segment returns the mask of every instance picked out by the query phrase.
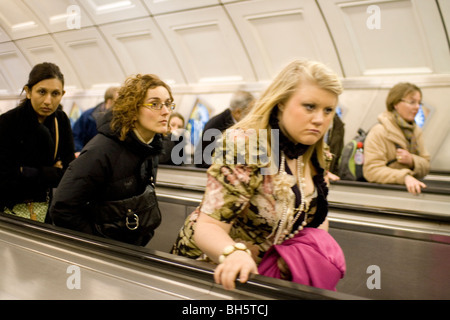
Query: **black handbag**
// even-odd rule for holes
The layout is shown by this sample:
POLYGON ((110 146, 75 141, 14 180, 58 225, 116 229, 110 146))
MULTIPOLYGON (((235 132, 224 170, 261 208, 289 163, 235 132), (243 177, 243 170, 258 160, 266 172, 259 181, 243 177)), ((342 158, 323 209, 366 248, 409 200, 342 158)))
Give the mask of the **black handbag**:
POLYGON ((150 241, 154 234, 154 230, 161 224, 161 215, 153 185, 148 185, 143 193, 124 200, 108 201, 94 204, 92 208, 94 217, 94 225, 97 232, 103 237, 118 240, 124 242, 141 246, 145 246, 150 241))

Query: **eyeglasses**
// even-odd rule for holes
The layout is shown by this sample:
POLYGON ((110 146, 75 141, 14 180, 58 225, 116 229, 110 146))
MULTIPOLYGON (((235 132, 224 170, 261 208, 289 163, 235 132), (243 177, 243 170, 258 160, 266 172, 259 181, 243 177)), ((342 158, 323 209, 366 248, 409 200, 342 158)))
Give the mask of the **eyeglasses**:
POLYGON ((176 105, 175 103, 171 102, 164 102, 166 103, 158 102, 155 102, 151 103, 143 104, 141 105, 150 109, 159 111, 160 110, 165 106, 168 108, 169 112, 171 112, 175 109, 176 105))
POLYGON ((413 106, 416 105, 421 106, 422 104, 422 102, 418 101, 408 101, 403 99, 399 100, 413 106))

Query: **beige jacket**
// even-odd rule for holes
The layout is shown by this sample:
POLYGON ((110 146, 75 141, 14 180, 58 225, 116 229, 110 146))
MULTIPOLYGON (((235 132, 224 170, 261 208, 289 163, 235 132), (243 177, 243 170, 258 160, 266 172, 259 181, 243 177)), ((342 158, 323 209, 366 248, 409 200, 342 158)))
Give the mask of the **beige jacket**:
POLYGON ((365 179, 370 182, 393 184, 404 184, 406 175, 411 175, 420 180, 429 173, 430 165, 430 156, 425 148, 422 131, 417 125, 414 131, 417 140, 419 155, 413 155, 414 167, 412 170, 405 165, 400 164, 396 161, 388 165, 386 163, 396 159, 396 145, 407 150, 407 141, 403 133, 400 128, 396 123, 392 112, 386 111, 378 116, 379 123, 372 128, 370 130, 364 144, 364 160, 363 171, 365 179))

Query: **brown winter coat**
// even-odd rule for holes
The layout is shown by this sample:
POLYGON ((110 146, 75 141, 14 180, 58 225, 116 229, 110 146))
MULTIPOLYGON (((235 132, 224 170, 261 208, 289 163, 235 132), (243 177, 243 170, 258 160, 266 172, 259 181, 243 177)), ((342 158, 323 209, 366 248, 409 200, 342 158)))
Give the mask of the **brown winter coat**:
POLYGON ((378 116, 379 123, 372 128, 370 130, 364 144, 364 164, 363 168, 364 176, 367 181, 386 184, 404 184, 406 175, 411 175, 420 180, 429 173, 430 165, 430 156, 425 148, 422 130, 417 126, 415 127, 414 134, 417 140, 419 155, 412 154, 414 162, 414 168, 410 169, 406 165, 400 164, 396 161, 396 152, 397 146, 407 150, 407 141, 402 131, 395 121, 393 112, 386 111, 378 116))

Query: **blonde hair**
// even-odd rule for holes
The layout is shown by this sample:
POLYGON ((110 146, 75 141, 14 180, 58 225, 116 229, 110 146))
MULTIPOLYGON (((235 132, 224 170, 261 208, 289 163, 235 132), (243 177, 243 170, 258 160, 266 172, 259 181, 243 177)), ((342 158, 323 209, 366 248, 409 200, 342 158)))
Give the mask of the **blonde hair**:
MULTIPOLYGON (((330 69, 320 62, 303 59, 293 61, 283 68, 281 72, 278 74, 256 102, 246 117, 231 128, 252 129, 258 130, 265 129, 270 130, 269 120, 272 110, 279 105, 285 104, 291 97, 302 83, 308 83, 315 84, 320 88, 335 94, 337 96, 343 92, 343 88, 339 77, 330 69)), ((317 152, 318 159, 321 166, 325 167, 323 148, 324 149, 323 136, 316 144, 310 147, 304 156, 306 163, 310 158, 315 149, 317 152)), ((270 141, 268 147, 270 148, 270 141)))

